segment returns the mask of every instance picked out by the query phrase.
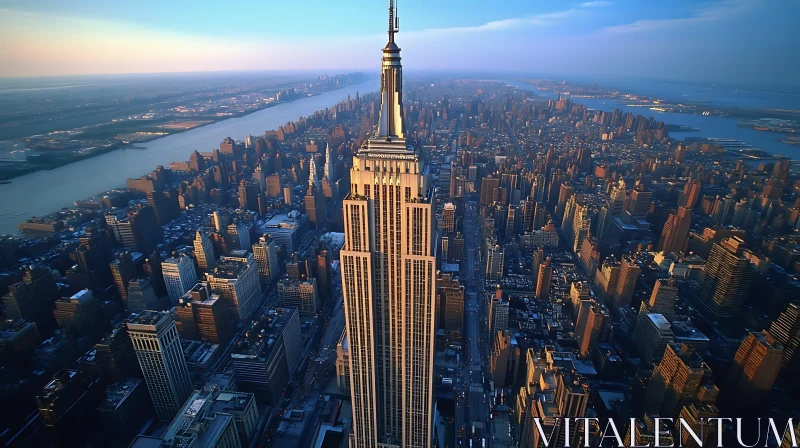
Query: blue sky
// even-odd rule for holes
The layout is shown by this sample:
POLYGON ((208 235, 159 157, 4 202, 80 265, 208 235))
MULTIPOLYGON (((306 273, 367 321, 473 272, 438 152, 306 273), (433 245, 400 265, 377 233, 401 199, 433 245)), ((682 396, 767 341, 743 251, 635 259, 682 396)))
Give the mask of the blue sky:
MULTIPOLYGON (((794 84, 798 82, 800 32, 795 22, 800 15, 800 1, 794 0, 638 0, 553 1, 549 0, 400 0, 399 9, 401 32, 398 37, 407 70, 465 70, 481 72, 509 72, 545 75, 651 78, 758 84, 794 84)), ((206 1, 0 0, 0 76, 227 70, 378 70, 380 49, 385 42, 386 4, 382 1, 349 0, 329 1, 295 0, 206 1)))

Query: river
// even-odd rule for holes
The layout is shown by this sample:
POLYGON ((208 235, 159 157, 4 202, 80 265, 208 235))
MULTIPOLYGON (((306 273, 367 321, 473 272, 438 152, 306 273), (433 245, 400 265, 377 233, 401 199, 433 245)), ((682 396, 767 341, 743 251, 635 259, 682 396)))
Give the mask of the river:
MULTIPOLYGON (((701 131, 682 132, 670 131, 670 136, 677 140, 682 140, 686 137, 728 138, 740 140, 754 147, 776 155, 783 155, 795 160, 800 159, 800 147, 782 143, 777 138, 785 138, 786 134, 773 133, 738 127, 738 120, 734 118, 683 113, 676 113, 655 111, 642 107, 628 107, 624 102, 616 100, 599 98, 573 98, 575 102, 596 110, 611 111, 618 108, 624 112, 629 112, 647 117, 652 116, 657 120, 668 124, 689 126, 701 131)), ((758 92, 749 92, 746 98, 739 102, 732 97, 727 105, 743 107, 746 105, 767 104, 773 107, 779 106, 773 94, 758 92), (760 95, 764 97, 760 103, 756 97, 760 95)), ((535 86, 512 81, 504 81, 508 84, 516 86, 521 89, 535 92, 537 95, 547 98, 556 98, 557 94, 547 91, 539 91, 535 86)), ((660 97, 669 99, 678 98, 683 95, 678 90, 671 94, 666 90, 662 90, 660 97)), ((780 104, 786 104, 785 98, 791 99, 789 106, 794 105, 794 98, 787 95, 780 104)), ((631 93, 646 94, 640 90, 631 90, 631 93)), ((715 101, 716 105, 723 101, 715 101)))
POLYGON ((130 148, 120 149, 49 170, 39 171, 12 179, 12 183, 0 185, 0 234, 17 233, 17 224, 34 216, 42 216, 72 205, 75 200, 81 200, 111 189, 124 186, 126 179, 138 177, 149 173, 159 165, 167 166, 170 162, 187 160, 193 151, 210 152, 227 136, 240 141, 249 135, 261 135, 266 131, 332 106, 357 92, 361 95, 378 90, 379 84, 377 79, 267 108, 241 117, 229 119, 136 145, 137 149, 130 148))

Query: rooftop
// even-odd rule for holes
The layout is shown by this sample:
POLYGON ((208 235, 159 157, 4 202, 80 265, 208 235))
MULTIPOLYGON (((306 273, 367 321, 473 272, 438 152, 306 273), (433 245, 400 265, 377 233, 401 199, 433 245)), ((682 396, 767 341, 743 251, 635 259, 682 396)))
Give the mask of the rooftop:
POLYGON ((689 342, 695 341, 708 343, 710 339, 701 332, 687 322, 679 322, 672 322, 672 331, 676 339, 689 342))
POLYGON ((229 424, 232 424, 233 416, 222 413, 209 413, 211 414, 199 413, 198 415, 192 414, 194 407, 202 408, 205 401, 204 399, 194 399, 190 398, 187 412, 178 415, 173 421, 162 438, 164 440, 172 442, 172 446, 179 448, 197 446, 217 446, 218 439, 229 424))
MULTIPOLYGON (((136 316, 128 322, 128 327, 156 327, 164 322, 172 322, 172 317, 169 313, 149 310, 146 310, 136 316)), ((140 330, 145 328, 136 328, 140 330)))
POLYGON ((233 258, 221 257, 215 268, 213 270, 210 276, 216 279, 238 279, 242 273, 246 271, 248 267, 248 263, 244 261, 233 258))
POLYGON ((182 307, 190 307, 194 305, 212 307, 220 297, 218 294, 210 293, 207 282, 199 282, 178 300, 178 304, 175 306, 182 307))
POLYGON ((661 314, 649 313, 648 317, 653 324, 661 331, 666 331, 670 330, 670 324, 668 320, 661 314))
POLYGON ((255 357, 267 357, 271 350, 276 344, 284 329, 292 317, 297 311, 296 309, 278 308, 268 308, 258 317, 250 322, 249 326, 236 343, 232 352, 232 357, 236 358, 255 357))
POLYGON ((111 384, 106 387, 106 397, 103 402, 99 405, 98 409, 103 410, 114 410, 134 391, 136 387, 142 386, 142 379, 136 378, 129 378, 119 382, 111 384))
POLYGON ((276 215, 271 219, 265 223, 265 227, 288 229, 294 229, 299 226, 302 221, 307 220, 307 216, 296 211, 285 214, 276 215))
POLYGON ((5 340, 9 340, 13 339, 23 332, 31 331, 35 328, 35 324, 27 321, 23 319, 11 320, 10 319, 5 321, 4 326, 0 332, 0 341, 5 340))

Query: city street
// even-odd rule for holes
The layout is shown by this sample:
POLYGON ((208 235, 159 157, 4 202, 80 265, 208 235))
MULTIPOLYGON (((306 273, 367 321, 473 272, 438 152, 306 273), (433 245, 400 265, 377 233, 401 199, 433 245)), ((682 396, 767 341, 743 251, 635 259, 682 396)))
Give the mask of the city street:
POLYGON ((490 427, 490 393, 486 379, 489 375, 487 350, 485 344, 487 332, 486 328, 488 313, 483 299, 484 271, 479 252, 480 248, 479 229, 477 218, 477 205, 474 201, 466 200, 465 204, 464 223, 464 232, 467 238, 462 270, 463 274, 462 278, 465 285, 466 298, 464 311, 467 343, 462 373, 462 383, 467 396, 458 398, 457 410, 462 414, 456 419, 457 425, 460 420, 463 429, 459 441, 464 446, 470 446, 470 440, 473 447, 492 446, 491 437, 488 431, 490 427))

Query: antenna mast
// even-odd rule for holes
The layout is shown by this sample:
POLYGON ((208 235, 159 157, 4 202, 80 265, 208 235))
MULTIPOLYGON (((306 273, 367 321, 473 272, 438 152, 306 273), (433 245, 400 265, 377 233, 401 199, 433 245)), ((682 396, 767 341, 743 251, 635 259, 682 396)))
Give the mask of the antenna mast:
POLYGON ((395 13, 394 7, 393 0, 389 0, 389 17, 388 26, 389 42, 394 42, 394 35, 395 31, 394 22, 394 11, 395 13))
POLYGON ((389 37, 389 42, 394 42, 394 34, 399 31, 399 17, 397 14, 397 5, 393 0, 389 0, 389 19, 388 23, 389 27, 388 31, 389 37))

